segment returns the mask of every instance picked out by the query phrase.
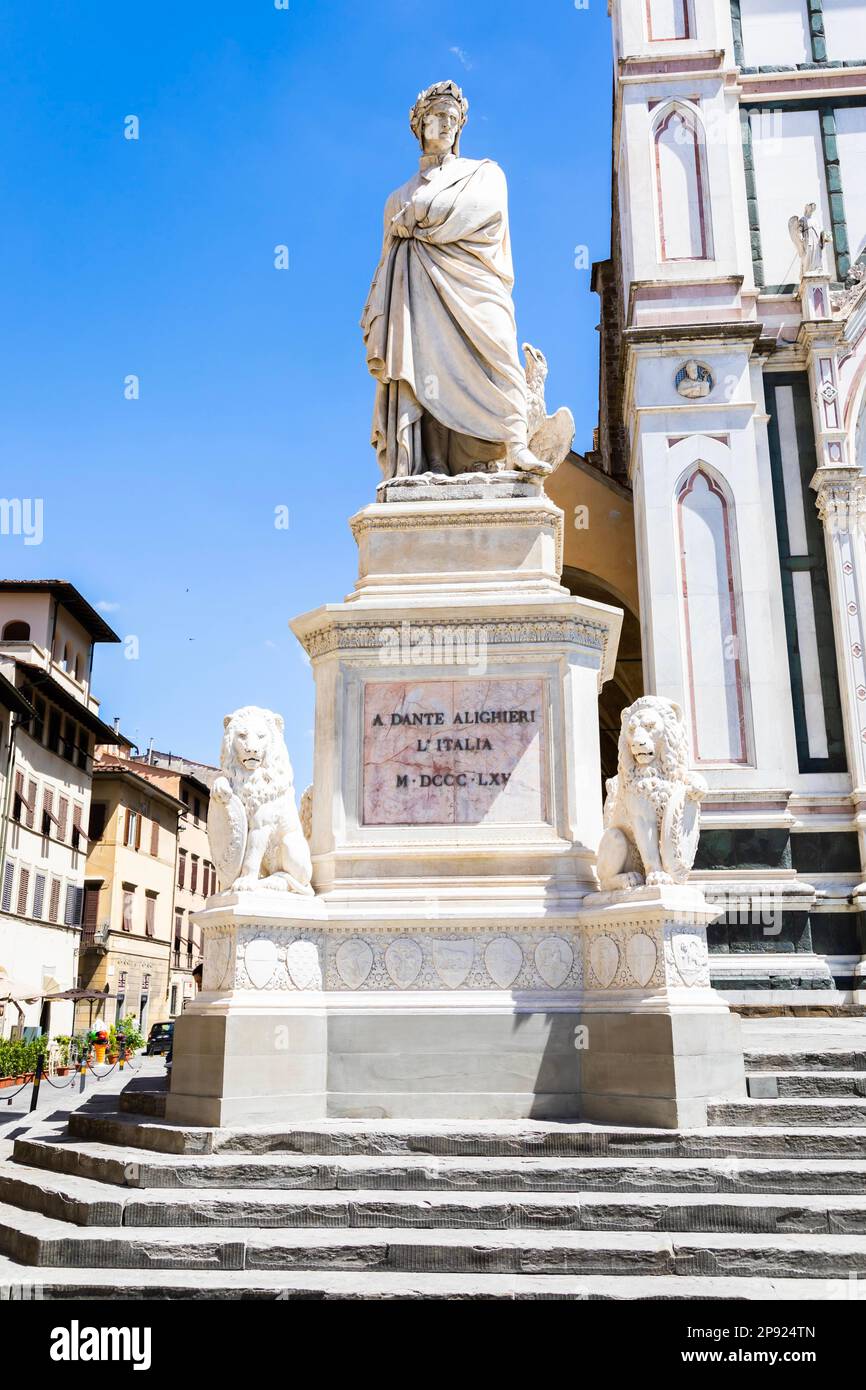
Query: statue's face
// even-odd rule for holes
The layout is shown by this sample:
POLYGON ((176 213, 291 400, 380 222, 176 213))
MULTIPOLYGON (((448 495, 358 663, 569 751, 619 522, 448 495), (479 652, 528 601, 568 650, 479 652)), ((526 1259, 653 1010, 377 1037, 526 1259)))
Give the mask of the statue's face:
POLYGON ((248 771, 253 771, 263 764, 269 743, 269 732, 264 720, 252 718, 237 727, 234 731, 233 747, 236 760, 248 771))
POLYGON ((640 766, 646 766, 655 760, 659 740, 663 734, 663 721, 655 711, 648 709, 642 712, 637 712, 631 716, 627 728, 628 745, 635 762, 640 766))
POLYGON ((422 146, 425 154, 438 155, 450 152, 453 147, 459 128, 460 119, 458 109, 452 101, 445 100, 433 102, 424 114, 422 129, 422 146))

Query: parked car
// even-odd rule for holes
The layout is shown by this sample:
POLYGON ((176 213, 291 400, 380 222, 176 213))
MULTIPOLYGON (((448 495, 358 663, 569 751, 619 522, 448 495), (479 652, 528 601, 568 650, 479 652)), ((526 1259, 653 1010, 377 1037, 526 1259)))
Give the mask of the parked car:
POLYGON ((170 1051, 172 1045, 174 1026, 173 1022, 155 1023, 151 1028, 145 1050, 146 1055, 158 1055, 170 1051))

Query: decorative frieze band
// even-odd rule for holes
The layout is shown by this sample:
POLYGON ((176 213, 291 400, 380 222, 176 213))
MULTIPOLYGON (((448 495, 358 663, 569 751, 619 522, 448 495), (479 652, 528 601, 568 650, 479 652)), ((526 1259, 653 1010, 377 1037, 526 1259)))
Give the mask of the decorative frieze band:
POLYGON ((667 988, 709 988, 709 961, 705 927, 670 923, 641 923, 624 921, 599 931, 563 928, 530 930, 506 927, 486 932, 449 929, 324 931, 311 928, 261 926, 253 923, 207 925, 204 929, 203 991, 349 992, 450 991, 574 992, 583 990, 659 990, 667 988))
MULTIPOLYGON (((598 650, 605 656, 607 645, 607 626, 587 619, 526 619, 522 620, 485 620, 478 622, 434 622, 426 624, 413 620, 412 627, 417 634, 427 627, 445 647, 450 643, 458 650, 477 639, 478 629, 483 629, 486 646, 549 643, 575 643, 598 650)), ((300 639, 308 655, 313 658, 344 650, 372 651, 389 647, 388 634, 396 630, 393 620, 382 619, 377 621, 353 622, 334 622, 306 634, 300 639)))
POLYGON ((260 926, 251 923, 205 926, 203 985, 204 991, 247 990, 282 991, 352 991, 507 990, 533 992, 552 990, 570 992, 581 989, 583 974, 578 932, 562 930, 468 932, 444 929, 421 932, 356 931, 351 933, 260 926))

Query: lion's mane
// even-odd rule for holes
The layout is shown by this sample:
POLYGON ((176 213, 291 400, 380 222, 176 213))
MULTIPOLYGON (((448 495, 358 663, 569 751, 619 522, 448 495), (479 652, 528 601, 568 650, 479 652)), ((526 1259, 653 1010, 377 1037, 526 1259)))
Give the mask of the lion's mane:
POLYGON ((639 698, 629 709, 623 719, 618 748, 618 790, 620 794, 634 791, 647 796, 661 813, 669 797, 671 784, 690 780, 685 726, 678 708, 669 702, 662 703, 651 695, 639 698), (657 747, 657 755, 652 763, 642 766, 636 763, 629 745, 629 724, 632 717, 648 708, 662 717, 663 735, 657 747))
POLYGON ((288 752, 283 735, 283 720, 271 712, 254 706, 247 706, 235 711, 225 726, 220 755, 220 767, 248 812, 253 812, 261 806, 281 798, 293 790, 293 776, 288 752), (235 736, 238 724, 252 719, 260 719, 268 729, 269 737, 266 756, 262 765, 251 771, 243 767, 235 755, 235 736))

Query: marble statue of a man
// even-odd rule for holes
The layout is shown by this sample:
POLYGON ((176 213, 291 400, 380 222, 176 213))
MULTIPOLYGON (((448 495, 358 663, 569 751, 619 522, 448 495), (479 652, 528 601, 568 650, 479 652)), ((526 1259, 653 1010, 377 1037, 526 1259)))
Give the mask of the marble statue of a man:
POLYGON ((410 113, 410 127, 423 148, 418 172, 387 199, 384 217, 384 245, 362 318, 368 366, 377 383, 372 438, 385 479, 428 472, 453 474, 500 466, 541 473, 550 467, 529 450, 527 434, 527 385, 519 358, 512 296, 513 279, 505 177, 496 162, 460 157, 459 137, 469 108, 458 86, 447 80, 422 91, 410 113))

